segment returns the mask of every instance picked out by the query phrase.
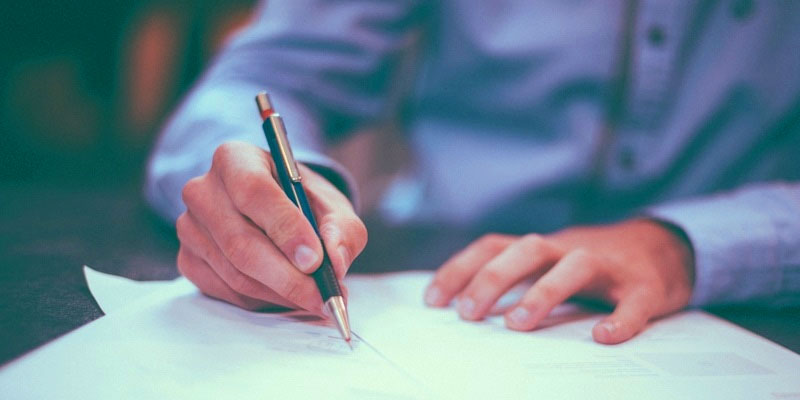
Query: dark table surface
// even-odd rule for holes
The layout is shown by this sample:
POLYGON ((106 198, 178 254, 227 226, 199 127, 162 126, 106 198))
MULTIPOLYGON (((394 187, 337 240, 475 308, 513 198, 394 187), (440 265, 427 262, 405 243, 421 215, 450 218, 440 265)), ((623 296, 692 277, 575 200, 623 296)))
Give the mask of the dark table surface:
MULTIPOLYGON (((50 341, 103 315, 87 288, 81 267, 85 264, 97 270, 141 280, 158 280, 178 277, 174 262, 178 244, 173 229, 153 215, 142 202, 138 185, 131 183, 78 188, 52 184, 18 184, 0 184, 0 364, 4 364, 50 341)), ((408 229, 389 229, 369 222, 370 228, 370 244, 352 269, 359 272, 371 272, 370 268, 431 269, 472 239, 468 234, 455 232, 445 227, 435 227, 408 229)), ((776 309, 738 306, 709 309, 713 313, 795 351, 800 353, 800 308, 776 309)))

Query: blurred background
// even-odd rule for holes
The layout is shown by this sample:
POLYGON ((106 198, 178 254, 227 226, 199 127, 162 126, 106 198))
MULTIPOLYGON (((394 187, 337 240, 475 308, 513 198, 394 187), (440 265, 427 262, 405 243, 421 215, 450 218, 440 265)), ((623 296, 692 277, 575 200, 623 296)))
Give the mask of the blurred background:
POLYGON ((164 119, 229 37, 249 21, 253 0, 54 1, 48 0, 4 2, 0 10, 0 366, 42 344, 103 315, 86 286, 81 266, 141 280, 176 278, 175 257, 178 246, 173 227, 155 217, 143 201, 141 188, 147 154, 164 119))
POLYGON ((80 0, 72 1, 31 0, 22 2, 4 2, 2 11, 0 65, 0 182, 56 182, 64 184, 140 183, 148 149, 168 112, 229 37, 248 22, 254 0, 215 1, 211 0, 92 1, 80 0))

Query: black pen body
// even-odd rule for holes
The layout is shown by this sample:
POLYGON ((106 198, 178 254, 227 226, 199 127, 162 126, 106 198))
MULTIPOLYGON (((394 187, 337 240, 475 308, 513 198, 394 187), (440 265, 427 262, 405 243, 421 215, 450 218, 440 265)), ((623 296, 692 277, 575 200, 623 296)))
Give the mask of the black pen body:
POLYGON ((299 208, 314 230, 323 247, 323 260, 319 268, 311 274, 319 288, 323 303, 335 296, 342 296, 343 294, 320 233, 316 220, 312 211, 302 183, 298 180, 293 180, 282 156, 283 154, 278 143, 276 128, 276 124, 283 124, 278 114, 265 119, 262 125, 264 132, 282 189, 290 200, 299 208))

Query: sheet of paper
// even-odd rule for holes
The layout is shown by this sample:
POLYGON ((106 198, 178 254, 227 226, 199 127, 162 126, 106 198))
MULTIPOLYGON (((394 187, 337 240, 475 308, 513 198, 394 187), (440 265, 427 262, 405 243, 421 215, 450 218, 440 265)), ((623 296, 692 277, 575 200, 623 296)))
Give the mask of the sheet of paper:
MULTIPOLYGON (((3 398, 147 399, 152 398, 186 399, 337 398, 410 399, 427 397, 421 385, 358 337, 352 341, 353 350, 342 340, 334 326, 309 314, 297 312, 274 314, 249 312, 203 296, 184 278, 164 285, 154 293, 131 288, 153 283, 135 283, 131 281, 100 279, 127 297, 128 307, 111 308, 109 314, 67 335, 0 370, 0 392, 3 398)), ((111 293, 93 286, 93 293, 111 293)), ((107 298, 103 297, 99 304, 107 305, 107 298)))
MULTIPOLYGON (((344 352, 334 327, 300 314, 272 315, 246 312, 201 296, 184 280, 177 280, 151 294, 133 295, 103 318, 60 339, 0 371, 0 393, 10 394, 9 398, 217 398, 300 398, 324 396, 330 398, 558 398, 624 399, 629 398, 780 399, 800 397, 800 356, 728 323, 701 312, 686 312, 657 322, 632 341, 615 347, 593 344, 590 334, 592 324, 602 317, 568 305, 558 309, 546 322, 547 327, 528 333, 506 331, 499 316, 479 323, 462 322, 453 311, 424 308, 421 297, 431 273, 412 272, 384 275, 349 277, 351 321, 360 338, 353 353, 344 352)), ((112 279, 112 285, 148 286, 153 284, 112 279)), ((135 293, 118 287, 117 293, 135 293)), ((94 284, 110 281, 93 279, 94 284)))
MULTIPOLYGON (((360 322, 358 330, 389 358, 426 381, 435 391, 447 393, 456 398, 638 399, 645 398, 758 399, 800 398, 800 356, 741 328, 701 311, 684 312, 653 323, 644 333, 621 345, 607 346, 594 343, 591 337, 591 327, 604 316, 588 313, 570 304, 557 309, 543 322, 544 328, 526 333, 507 330, 500 315, 475 323, 462 321, 452 309, 433 309, 422 306, 422 294, 430 278, 429 273, 404 273, 388 277, 363 278, 348 283, 352 303, 364 305, 353 310, 352 320, 360 322)), ((513 294, 500 302, 514 304, 513 294)))
POLYGON ((170 285, 174 285, 189 284, 185 280, 179 279, 172 281, 135 281, 124 277, 103 273, 84 265, 83 270, 86 281, 89 288, 98 305, 105 314, 124 308, 170 285))

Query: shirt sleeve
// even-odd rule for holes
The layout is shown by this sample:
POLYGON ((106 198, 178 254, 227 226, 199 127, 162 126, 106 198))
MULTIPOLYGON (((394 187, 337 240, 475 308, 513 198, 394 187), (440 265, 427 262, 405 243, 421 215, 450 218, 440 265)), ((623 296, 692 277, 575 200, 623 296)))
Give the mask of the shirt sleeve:
POLYGON ((691 242, 695 255, 695 282, 690 305, 699 306, 748 302, 768 304, 774 306, 794 306, 800 304, 800 183, 782 183, 775 182, 750 185, 737 190, 712 196, 656 206, 647 211, 650 216, 669 222, 684 230, 691 242))
POLYGON ((174 221, 185 208, 181 198, 181 189, 187 181, 208 171, 214 150, 221 144, 234 139, 267 148, 253 97, 260 91, 268 90, 276 110, 283 116, 296 158, 322 173, 355 202, 356 198, 354 181, 343 167, 324 155, 326 145, 353 131, 384 122, 396 113, 410 77, 409 63, 421 29, 422 11, 416 1, 296 0, 269 0, 262 3, 255 12, 253 23, 229 43, 172 116, 161 133, 148 162, 145 184, 145 197, 157 212, 167 220, 174 221))

